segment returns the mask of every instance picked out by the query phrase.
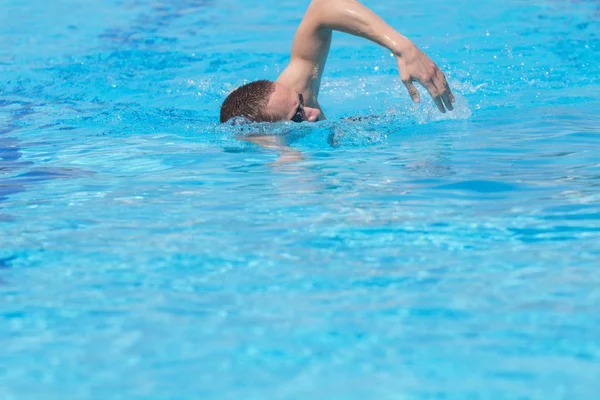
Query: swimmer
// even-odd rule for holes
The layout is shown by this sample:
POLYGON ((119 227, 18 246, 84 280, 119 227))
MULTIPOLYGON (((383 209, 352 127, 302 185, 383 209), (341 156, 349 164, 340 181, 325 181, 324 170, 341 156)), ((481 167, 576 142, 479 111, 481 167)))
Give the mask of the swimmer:
POLYGON ((355 0, 312 0, 298 28, 293 41, 291 55, 289 64, 276 81, 259 80, 242 86, 230 93, 221 106, 220 119, 222 123, 236 117, 241 117, 254 122, 274 122, 278 121, 313 122, 324 120, 325 116, 318 100, 321 80, 330 48, 333 31, 339 31, 365 38, 386 48, 395 56, 401 80, 413 101, 417 104, 420 100, 419 93, 412 82, 417 82, 425 88, 433 99, 440 112, 452 111, 455 100, 444 75, 434 62, 406 37, 400 34, 370 10, 355 0))

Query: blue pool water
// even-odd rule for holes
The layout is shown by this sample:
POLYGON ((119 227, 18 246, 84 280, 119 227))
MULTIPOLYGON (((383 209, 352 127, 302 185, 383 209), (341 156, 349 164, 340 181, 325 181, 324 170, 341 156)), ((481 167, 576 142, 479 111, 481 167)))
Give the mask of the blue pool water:
POLYGON ((330 121, 308 126, 277 125, 271 129, 289 138, 304 160, 276 166, 277 154, 234 138, 240 128, 217 125, 219 104, 234 86, 259 78, 273 79, 285 67, 293 34, 307 3, 294 1, 127 0, 89 1, 3 0, 0 6, 0 399, 8 399, 554 399, 596 399, 600 394, 600 31, 600 2, 592 0, 364 1, 429 54, 446 73, 457 98, 457 110, 439 115, 428 98, 419 107, 411 104, 388 52, 361 40, 336 33, 322 86, 321 101, 330 121), (352 123, 343 117, 372 114, 380 117, 352 123))

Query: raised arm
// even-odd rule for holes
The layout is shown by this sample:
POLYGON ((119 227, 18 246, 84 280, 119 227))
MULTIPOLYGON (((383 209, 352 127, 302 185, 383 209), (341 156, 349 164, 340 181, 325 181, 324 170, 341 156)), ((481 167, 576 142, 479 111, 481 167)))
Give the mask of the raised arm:
POLYGON ((407 38, 396 31, 373 12, 355 0, 313 0, 309 6, 303 19, 298 28, 293 42, 290 62, 277 81, 303 94, 308 106, 319 108, 318 97, 320 83, 331 43, 332 30, 339 31, 365 38, 389 49, 396 57, 401 79, 414 102, 420 102, 419 94, 412 82, 417 82, 426 88, 441 112, 453 109, 454 98, 444 75, 432 60, 421 51, 407 38))

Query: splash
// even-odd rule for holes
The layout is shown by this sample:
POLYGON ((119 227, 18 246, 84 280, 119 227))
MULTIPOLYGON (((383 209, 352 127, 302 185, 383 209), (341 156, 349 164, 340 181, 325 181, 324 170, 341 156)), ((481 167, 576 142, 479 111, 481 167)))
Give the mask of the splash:
POLYGON ((459 94, 455 94, 454 110, 450 112, 442 113, 434 106, 432 101, 423 102, 411 108, 412 114, 418 124, 426 124, 439 121, 452 120, 461 120, 468 119, 472 114, 467 98, 459 94))
POLYGON ((442 114, 435 107, 432 101, 427 101, 398 110, 390 106, 383 115, 350 116, 336 120, 331 120, 315 123, 293 123, 289 122, 269 123, 252 123, 245 120, 235 120, 230 123, 212 125, 208 131, 211 141, 218 142, 228 147, 245 147, 249 145, 237 139, 241 136, 262 135, 278 136, 287 144, 296 144, 309 148, 340 147, 367 147, 386 143, 389 136, 404 129, 408 126, 434 123, 447 120, 463 120, 469 118, 472 114, 468 101, 463 95, 456 95, 456 100, 453 111, 442 114))

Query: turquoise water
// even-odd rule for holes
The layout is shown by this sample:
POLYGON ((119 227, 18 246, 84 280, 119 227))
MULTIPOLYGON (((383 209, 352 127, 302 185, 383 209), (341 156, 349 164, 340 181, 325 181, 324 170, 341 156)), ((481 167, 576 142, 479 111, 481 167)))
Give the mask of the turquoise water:
POLYGON ((235 139, 238 128, 217 125, 219 104, 233 87, 256 78, 273 79, 285 67, 293 34, 307 2, 194 1, 190 0, 30 1, 3 0, 0 9, 0 399, 464 399, 468 398, 595 399, 600 392, 600 134, 600 4, 596 1, 413 1, 364 1, 429 54, 446 73, 457 98, 456 111, 442 116, 427 98, 419 107, 411 104, 388 52, 361 40, 335 34, 320 100, 330 121, 313 125, 276 125, 270 128, 303 154, 303 161, 275 166, 276 153, 235 139), (352 123, 344 117, 373 114, 380 117, 352 123))

